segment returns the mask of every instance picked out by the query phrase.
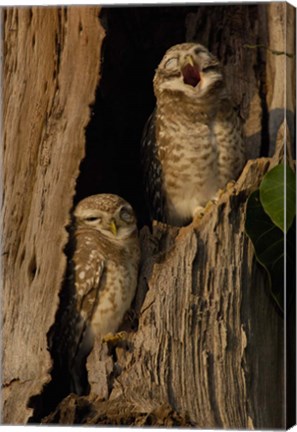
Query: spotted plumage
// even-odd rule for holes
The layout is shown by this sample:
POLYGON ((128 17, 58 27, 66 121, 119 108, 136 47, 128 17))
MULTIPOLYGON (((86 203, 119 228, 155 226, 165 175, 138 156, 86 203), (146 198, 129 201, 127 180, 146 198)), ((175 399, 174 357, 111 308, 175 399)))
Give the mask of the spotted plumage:
POLYGON ((202 45, 194 43, 185 43, 171 47, 165 54, 155 73, 154 82, 154 90, 156 98, 156 108, 145 127, 142 143, 142 158, 147 200, 149 204, 151 217, 173 225, 183 225, 189 223, 196 213, 200 212, 209 200, 214 198, 219 188, 223 188, 228 181, 237 178, 243 167, 245 159, 243 145, 241 121, 234 110, 225 86, 221 67, 217 59, 202 45))
POLYGON ((129 309, 136 290, 140 252, 136 221, 132 207, 124 200, 116 195, 106 194, 102 194, 87 197, 77 205, 74 212, 75 226, 73 238, 74 244, 74 250, 69 266, 68 284, 72 287, 72 293, 66 314, 68 322, 67 329, 63 336, 67 344, 68 367, 71 377, 71 390, 79 394, 83 393, 81 374, 87 357, 93 347, 94 335, 102 337, 109 333, 116 333, 123 319, 125 312, 129 309))

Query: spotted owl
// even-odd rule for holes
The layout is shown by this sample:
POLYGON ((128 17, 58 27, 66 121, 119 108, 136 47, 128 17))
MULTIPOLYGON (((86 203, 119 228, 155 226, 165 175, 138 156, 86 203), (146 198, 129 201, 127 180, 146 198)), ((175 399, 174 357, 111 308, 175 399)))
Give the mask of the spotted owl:
POLYGON ((241 121, 233 107, 225 85, 220 62, 203 46, 196 43, 183 43, 172 47, 166 52, 157 69, 154 78, 154 91, 156 98, 156 108, 145 126, 142 142, 142 159, 146 193, 152 219, 179 226, 189 223, 196 213, 200 213, 208 201, 214 199, 219 189, 224 187, 228 181, 236 179, 242 170, 245 161, 241 121))
POLYGON ((69 273, 67 279, 67 283, 70 287, 67 311, 63 311, 64 325, 62 347, 68 358, 68 368, 71 378, 70 390, 80 394, 84 393, 82 382, 82 371, 85 367, 86 358, 92 349, 95 335, 102 337, 109 333, 116 333, 123 319, 125 312, 129 309, 136 290, 140 252, 139 242, 135 215, 131 206, 123 199, 118 196, 109 194, 100 194, 87 197, 79 202, 74 211, 75 223, 73 237, 74 244, 72 257, 69 264, 69 273))

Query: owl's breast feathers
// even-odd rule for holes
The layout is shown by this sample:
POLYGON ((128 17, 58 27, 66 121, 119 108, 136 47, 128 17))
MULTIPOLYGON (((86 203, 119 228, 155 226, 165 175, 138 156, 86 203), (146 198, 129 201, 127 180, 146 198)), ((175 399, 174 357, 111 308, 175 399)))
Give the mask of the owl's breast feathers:
POLYGON ((156 137, 157 153, 162 169, 162 192, 166 198, 166 204, 167 218, 170 224, 179 225, 190 221, 197 209, 205 206, 207 202, 214 197, 218 189, 224 187, 228 181, 237 177, 243 166, 244 157, 241 128, 240 124, 230 102, 225 100, 223 104, 219 101, 212 111, 209 106, 206 110, 199 104, 193 105, 189 108, 176 100, 169 110, 157 108, 156 123, 156 137))

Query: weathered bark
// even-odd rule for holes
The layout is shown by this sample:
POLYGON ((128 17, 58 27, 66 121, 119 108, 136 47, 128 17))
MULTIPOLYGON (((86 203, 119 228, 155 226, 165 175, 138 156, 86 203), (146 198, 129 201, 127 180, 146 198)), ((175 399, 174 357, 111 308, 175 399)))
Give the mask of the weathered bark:
POLYGON ((8 423, 26 423, 32 411, 27 407, 30 397, 40 393, 44 384, 50 379, 51 360, 47 348, 47 333, 54 320, 58 302, 58 296, 66 263, 63 251, 67 238, 65 227, 68 223, 80 161, 84 155, 84 131, 90 116, 89 106, 94 99, 100 59, 100 46, 103 36, 98 18, 99 8, 11 8, 3 11, 4 19, 4 145, 3 166, 4 187, 3 230, 3 267, 4 271, 3 312, 3 338, 2 342, 3 356, 3 422, 8 423))
MULTIPOLYGON (((273 158, 263 158, 249 161, 238 181, 223 193, 218 203, 208 206, 203 218, 180 230, 156 223, 152 235, 146 226, 141 231, 143 256, 138 289, 133 307, 134 317, 130 314, 123 326, 128 332, 125 340, 112 347, 97 341, 87 363, 91 394, 86 397, 68 396, 42 423, 118 424, 239 428, 281 428, 285 427, 284 321, 271 299, 264 270, 256 263, 252 246, 244 231, 246 200, 250 193, 257 188, 265 172, 280 160, 278 154, 273 158)), ((62 9, 10 9, 5 15, 5 94, 4 101, 5 129, 4 284, 4 422, 26 423, 31 412, 26 406, 31 396, 42 393, 42 386, 49 380, 50 358, 47 352, 46 335, 54 320, 65 263, 63 252, 67 237, 64 227, 68 224, 79 163, 84 154, 84 129, 89 117, 88 106, 92 101, 98 75, 100 47, 103 35, 99 25, 97 8, 62 9), (28 79, 38 71, 37 82, 28 79)), ((288 100, 292 92, 295 60, 283 52, 294 53, 293 10, 287 3, 264 5, 202 6, 188 14, 186 22, 187 39, 202 42, 222 60, 229 89, 245 120, 246 144, 250 158, 274 153, 277 135, 279 150, 290 135, 293 143, 294 132, 291 119, 295 110, 294 99, 285 105, 285 92, 288 100), (287 89, 279 75, 287 73, 287 89)))
MULTIPOLYGON (((271 145, 269 151, 273 154, 278 131, 285 118, 288 125, 291 142, 295 142, 294 138, 296 133, 295 128, 295 118, 296 102, 295 98, 296 92, 296 70, 295 65, 296 51, 295 42, 296 38, 295 31, 295 12, 293 7, 285 3, 272 3, 267 10, 268 30, 268 45, 266 66, 267 86, 266 102, 269 110, 269 138, 271 145)), ((290 147, 286 149, 291 154, 290 147)))

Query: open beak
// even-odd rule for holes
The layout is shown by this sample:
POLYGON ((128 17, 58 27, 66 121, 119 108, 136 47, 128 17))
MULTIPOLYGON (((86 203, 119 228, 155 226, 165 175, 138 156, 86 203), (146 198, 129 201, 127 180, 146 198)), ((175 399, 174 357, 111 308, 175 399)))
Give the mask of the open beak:
POLYGON ((117 234, 117 228, 116 224, 114 220, 112 220, 110 224, 110 229, 113 235, 116 236, 117 234))
POLYGON ((181 70, 183 75, 183 79, 184 83, 193 86, 191 87, 196 87, 196 85, 200 82, 201 78, 199 69, 197 65, 195 63, 192 56, 188 54, 187 56, 186 54, 181 70))

